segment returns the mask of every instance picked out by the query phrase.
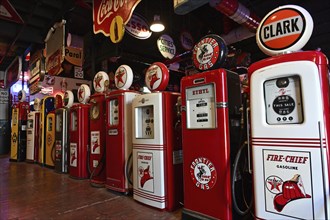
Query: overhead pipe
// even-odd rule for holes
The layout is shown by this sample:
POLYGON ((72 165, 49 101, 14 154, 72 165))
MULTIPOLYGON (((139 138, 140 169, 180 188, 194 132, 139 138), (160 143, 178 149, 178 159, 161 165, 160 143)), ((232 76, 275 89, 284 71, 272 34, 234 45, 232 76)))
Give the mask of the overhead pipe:
POLYGON ((210 0, 210 6, 227 16, 239 24, 243 25, 251 31, 255 33, 260 23, 260 19, 258 16, 236 0, 210 0))
MULTIPOLYGON (((226 34, 220 35, 221 37, 226 43, 228 45, 247 39, 254 36, 259 25, 261 20, 258 16, 236 0, 210 0, 209 5, 214 8, 242 26, 239 27, 230 31, 226 34)), ((187 51, 183 53, 175 56, 173 59, 165 61, 166 66, 176 62, 181 62, 185 60, 187 55, 191 55, 192 51, 187 51)))

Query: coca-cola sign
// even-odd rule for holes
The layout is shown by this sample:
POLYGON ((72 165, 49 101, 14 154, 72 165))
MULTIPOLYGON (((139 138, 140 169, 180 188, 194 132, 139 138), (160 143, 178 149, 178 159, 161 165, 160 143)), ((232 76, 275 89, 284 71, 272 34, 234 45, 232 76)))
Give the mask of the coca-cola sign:
POLYGON ((100 33, 102 33, 106 36, 110 36, 110 26, 112 22, 116 16, 120 16, 122 19, 124 24, 127 24, 133 12, 133 11, 137 5, 141 0, 94 0, 93 9, 93 24, 94 32, 95 34, 100 33))

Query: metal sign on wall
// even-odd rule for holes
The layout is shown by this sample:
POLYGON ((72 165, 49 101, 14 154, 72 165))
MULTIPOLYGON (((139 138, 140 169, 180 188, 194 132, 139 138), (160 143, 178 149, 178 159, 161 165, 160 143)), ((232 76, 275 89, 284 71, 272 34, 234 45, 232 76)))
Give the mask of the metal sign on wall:
POLYGON ((13 6, 12 6, 8 0, 4 0, 0 1, 0 19, 2 19, 18 23, 22 24, 23 23, 24 23, 23 19, 21 17, 17 12, 13 6))
POLYGON ((141 0, 120 0, 116 1, 108 0, 93 0, 93 26, 94 34, 101 33, 110 38, 113 43, 117 43, 121 41, 123 37, 124 31, 125 31, 124 26, 129 21, 134 10, 137 5, 141 0))
POLYGON ((19 79, 19 75, 22 71, 22 57, 18 56, 17 56, 9 66, 6 70, 5 73, 5 88, 9 87, 13 84, 19 79))

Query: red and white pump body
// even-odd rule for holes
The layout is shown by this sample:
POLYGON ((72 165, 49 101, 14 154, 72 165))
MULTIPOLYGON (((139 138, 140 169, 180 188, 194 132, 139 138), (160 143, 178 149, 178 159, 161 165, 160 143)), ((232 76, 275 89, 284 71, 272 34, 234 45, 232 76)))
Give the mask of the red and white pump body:
POLYGON ((95 76, 93 82, 94 90, 97 92, 90 96, 90 133, 90 148, 88 156, 89 160, 89 164, 88 164, 91 174, 91 183, 96 186, 104 186, 106 179, 106 165, 105 156, 106 152, 105 133, 105 101, 106 91, 109 84, 109 78, 108 74, 100 70, 95 76))
POLYGON ((118 89, 107 94, 106 101, 106 156, 106 165, 109 169, 106 170, 106 182, 105 184, 106 188, 116 191, 128 193, 133 188, 129 181, 132 177, 131 173, 132 169, 132 160, 131 162, 132 154, 132 100, 140 94, 135 91, 128 90, 133 81, 133 71, 128 65, 122 65, 116 70, 115 77, 115 84, 118 89))
POLYGON ((90 142, 89 131, 89 116, 90 104, 88 103, 90 96, 90 89, 88 85, 82 84, 79 88, 77 94, 79 103, 74 104, 73 103, 73 100, 69 102, 74 105, 70 108, 69 127, 69 133, 70 131, 69 140, 69 155, 68 162, 69 172, 69 176, 76 179, 85 179, 89 177, 87 156, 90 142))
POLYGON ((28 113, 27 124, 27 142, 26 157, 26 161, 29 162, 37 162, 38 160, 39 146, 40 126, 40 99, 36 98, 34 100, 34 111, 32 111, 28 113))
MULTIPOLYGON (((329 100, 330 94, 328 76, 328 61, 324 54, 316 51, 296 52, 275 56, 252 64, 249 68, 250 81, 251 125, 254 181, 255 209, 255 215, 257 219, 330 219, 329 175, 330 149, 330 123, 329 100)), ((293 48, 299 50, 308 40, 311 34, 310 29, 312 22, 311 18, 307 11, 297 6, 290 5, 281 7, 269 13, 263 20, 257 32, 259 46, 266 54, 273 55, 293 48), (266 26, 279 26, 278 22, 289 21, 296 18, 297 24, 296 29, 301 30, 297 35, 282 36, 282 45, 279 44, 280 35, 272 41, 265 41, 263 34, 266 26), (296 42, 289 42, 294 37, 296 42), (275 18, 281 16, 280 20, 275 18), (284 46, 286 41, 288 46, 284 46)))
MULTIPOLYGON (((154 93, 145 94, 138 96, 134 99, 132 104, 133 114, 133 198, 138 201, 156 208, 169 210, 173 210, 179 207, 179 204, 182 200, 182 146, 175 141, 182 132, 175 132, 177 119, 175 107, 178 98, 181 94, 170 92, 152 92, 154 93)), ((147 86, 150 90, 165 90, 169 79, 169 74, 168 70, 164 64, 156 62, 149 67, 146 73, 145 81, 147 86)))

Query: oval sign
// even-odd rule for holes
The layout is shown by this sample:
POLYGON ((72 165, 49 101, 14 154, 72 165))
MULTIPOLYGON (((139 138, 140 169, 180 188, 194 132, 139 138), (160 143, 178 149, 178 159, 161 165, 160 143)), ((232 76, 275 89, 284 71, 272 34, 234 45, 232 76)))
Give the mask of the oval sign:
POLYGON ((173 40, 170 36, 165 34, 165 35, 160 36, 157 41, 157 45, 160 52, 164 58, 171 59, 175 56, 176 52, 176 48, 173 40))
POLYGON ((64 106, 68 108, 69 108, 73 105, 74 101, 74 96, 72 91, 68 90, 64 93, 64 106))
POLYGON ((224 41, 221 37, 217 35, 211 34, 212 35, 207 35, 200 40, 194 47, 193 52, 193 62, 196 68, 200 70, 201 71, 209 70, 219 68, 226 60, 228 52, 228 49, 224 41))
POLYGON ((95 76, 93 81, 93 85, 96 92, 103 92, 108 88, 106 88, 109 83, 109 77, 107 73, 103 71, 99 71, 95 76))
POLYGON ((196 158, 191 162, 190 167, 190 175, 193 182, 196 187, 202 190, 209 190, 213 188, 217 180, 217 172, 215 167, 211 161, 206 158, 202 157, 198 157, 200 158, 196 158))
POLYGON ((310 14, 303 8, 299 6, 293 5, 285 5, 277 8, 270 12, 264 17, 259 26, 257 30, 257 43, 260 49, 266 54, 271 56, 291 51, 297 51, 303 48, 310 38, 312 34, 313 28, 313 20, 310 14))
POLYGON ((35 111, 39 111, 40 109, 40 99, 39 98, 35 98, 34 101, 34 102, 33 106, 35 111))
POLYGON ((168 84, 169 80, 169 71, 165 64, 158 62, 154 62, 147 70, 145 76, 145 82, 147 87, 152 91, 161 91, 165 90, 168 84))
POLYGON ((79 102, 83 104, 87 103, 89 99, 91 93, 90 90, 89 86, 85 84, 81 84, 79 88, 77 93, 79 102))
POLYGON ((125 26, 125 30, 132 36, 138 39, 147 39, 151 36, 152 32, 149 30, 149 26, 145 18, 140 15, 136 14, 133 14, 131 18, 127 24, 125 26))
POLYGON ((192 50, 194 45, 194 41, 192 35, 191 36, 190 32, 184 31, 180 33, 180 41, 183 48, 188 51, 188 50, 192 50))
POLYGON ((133 72, 131 68, 127 65, 122 65, 120 66, 119 66, 115 73, 115 84, 118 89, 123 89, 123 90, 127 89, 132 85, 133 79, 133 72))
POLYGON ((19 102, 23 102, 26 101, 26 92, 24 90, 20 90, 18 93, 17 97, 18 97, 19 102))

